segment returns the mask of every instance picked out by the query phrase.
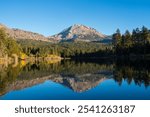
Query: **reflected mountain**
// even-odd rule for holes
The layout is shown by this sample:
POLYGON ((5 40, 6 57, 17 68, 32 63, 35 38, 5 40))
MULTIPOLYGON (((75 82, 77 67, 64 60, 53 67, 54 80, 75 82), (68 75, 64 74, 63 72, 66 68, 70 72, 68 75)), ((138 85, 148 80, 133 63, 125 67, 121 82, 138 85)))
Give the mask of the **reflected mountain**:
POLYGON ((108 65, 101 65, 94 63, 77 63, 74 61, 64 61, 60 63, 51 64, 43 63, 28 63, 27 65, 23 66, 20 64, 15 68, 13 68, 13 70, 11 65, 7 68, 1 68, 1 72, 2 74, 0 76, 1 80, 0 87, 0 95, 3 95, 13 90, 20 90, 25 88, 34 86, 35 85, 40 84, 48 80, 50 80, 52 81, 60 84, 71 89, 76 92, 83 92, 97 86, 99 84, 110 77, 111 74, 112 76, 112 65, 106 66, 108 65))
POLYGON ((74 91, 75 92, 81 93, 90 90, 95 87, 109 79, 112 79, 119 84, 120 87, 123 81, 127 81, 129 85, 133 82, 138 86, 145 85, 143 86, 148 87, 150 84, 150 70, 147 64, 145 65, 135 66, 138 65, 134 62, 127 63, 123 61, 123 62, 120 63, 116 62, 111 63, 109 62, 102 62, 104 63, 98 62, 80 62, 68 60, 64 60, 64 61, 52 64, 50 64, 43 62, 28 63, 24 64, 20 62, 17 67, 13 68, 10 64, 7 68, 3 65, 0 65, 0 96, 1 96, 11 91, 15 90, 19 90, 41 84, 48 80, 49 80, 62 85, 74 91))
POLYGON ((95 87, 102 82, 108 78, 104 77, 100 77, 99 75, 90 74, 86 74, 82 76, 78 76, 78 77, 76 80, 76 77, 61 77, 54 79, 50 79, 53 81, 63 85, 71 89, 76 92, 83 92, 93 88, 94 87, 95 87), (88 77, 93 78, 95 78, 90 80, 89 80, 88 77), (81 80, 77 80, 78 79, 80 79, 81 77, 81 80))

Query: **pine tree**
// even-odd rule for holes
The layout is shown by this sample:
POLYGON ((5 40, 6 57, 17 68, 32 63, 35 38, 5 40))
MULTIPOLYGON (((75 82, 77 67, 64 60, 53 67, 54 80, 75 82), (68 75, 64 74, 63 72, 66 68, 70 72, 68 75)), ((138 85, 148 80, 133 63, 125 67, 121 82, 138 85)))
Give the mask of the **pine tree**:
POLYGON ((117 29, 115 34, 113 34, 113 44, 116 46, 121 44, 121 34, 119 29, 117 29))
POLYGON ((125 40, 125 46, 128 47, 126 48, 131 47, 132 43, 131 35, 129 31, 127 29, 124 35, 125 37, 124 36, 125 40))
POLYGON ((143 43, 144 45, 148 43, 149 43, 149 30, 145 27, 143 25, 142 29, 141 34, 142 45, 143 43))

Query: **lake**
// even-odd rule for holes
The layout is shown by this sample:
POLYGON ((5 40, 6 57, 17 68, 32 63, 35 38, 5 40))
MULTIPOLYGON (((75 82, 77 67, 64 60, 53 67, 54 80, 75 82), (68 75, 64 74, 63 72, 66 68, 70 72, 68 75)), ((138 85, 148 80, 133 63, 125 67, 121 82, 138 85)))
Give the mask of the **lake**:
POLYGON ((64 60, 60 62, 31 62, 21 61, 17 66, 11 65, 0 65, 0 100, 150 100, 150 61, 146 60, 131 61, 125 60, 94 60, 64 60))

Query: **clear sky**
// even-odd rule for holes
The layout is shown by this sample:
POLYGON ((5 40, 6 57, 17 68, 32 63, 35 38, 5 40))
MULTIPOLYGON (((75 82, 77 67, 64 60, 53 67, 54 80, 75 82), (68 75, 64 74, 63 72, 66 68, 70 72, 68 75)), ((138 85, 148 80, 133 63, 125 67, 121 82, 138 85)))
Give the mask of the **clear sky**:
POLYGON ((74 24, 83 24, 92 27, 105 34, 112 34, 118 27, 123 32, 127 29, 131 30, 130 31, 134 28, 138 27, 142 27, 144 25, 149 28, 150 28, 150 0, 0 0, 0 23, 6 24, 7 26, 31 31, 36 32, 43 34, 47 36, 52 35, 61 31, 65 28, 74 24))

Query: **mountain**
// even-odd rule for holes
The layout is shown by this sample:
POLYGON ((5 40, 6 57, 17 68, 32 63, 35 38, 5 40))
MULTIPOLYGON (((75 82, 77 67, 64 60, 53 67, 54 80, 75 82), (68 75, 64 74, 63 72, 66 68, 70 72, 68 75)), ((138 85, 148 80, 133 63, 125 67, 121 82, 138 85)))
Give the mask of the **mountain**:
POLYGON ((87 42, 100 41, 104 40, 108 38, 109 40, 108 36, 104 35, 105 34, 100 33, 96 30, 90 27, 89 27, 82 25, 74 24, 76 25, 70 26, 70 27, 55 35, 48 37, 56 41, 72 41, 70 42, 75 41, 83 41, 87 42))
POLYGON ((46 37, 40 34, 28 31, 26 31, 19 29, 13 28, 9 28, 6 26, 2 24, 0 24, 0 28, 4 28, 7 34, 11 37, 15 39, 20 40, 28 39, 35 40, 46 41, 50 42, 52 40, 50 40, 46 37))
POLYGON ((57 34, 52 36, 46 37, 44 35, 28 31, 20 30, 22 29, 13 28, 9 28, 6 26, 2 24, 0 24, 0 28, 4 28, 7 34, 11 37, 18 40, 25 40, 27 39, 40 41, 53 42, 61 42, 65 41, 70 42, 79 41, 90 42, 94 42, 109 43, 111 40, 111 36, 108 36, 98 32, 98 31, 93 28, 82 25, 74 24, 76 25, 71 26, 68 28, 57 34))

